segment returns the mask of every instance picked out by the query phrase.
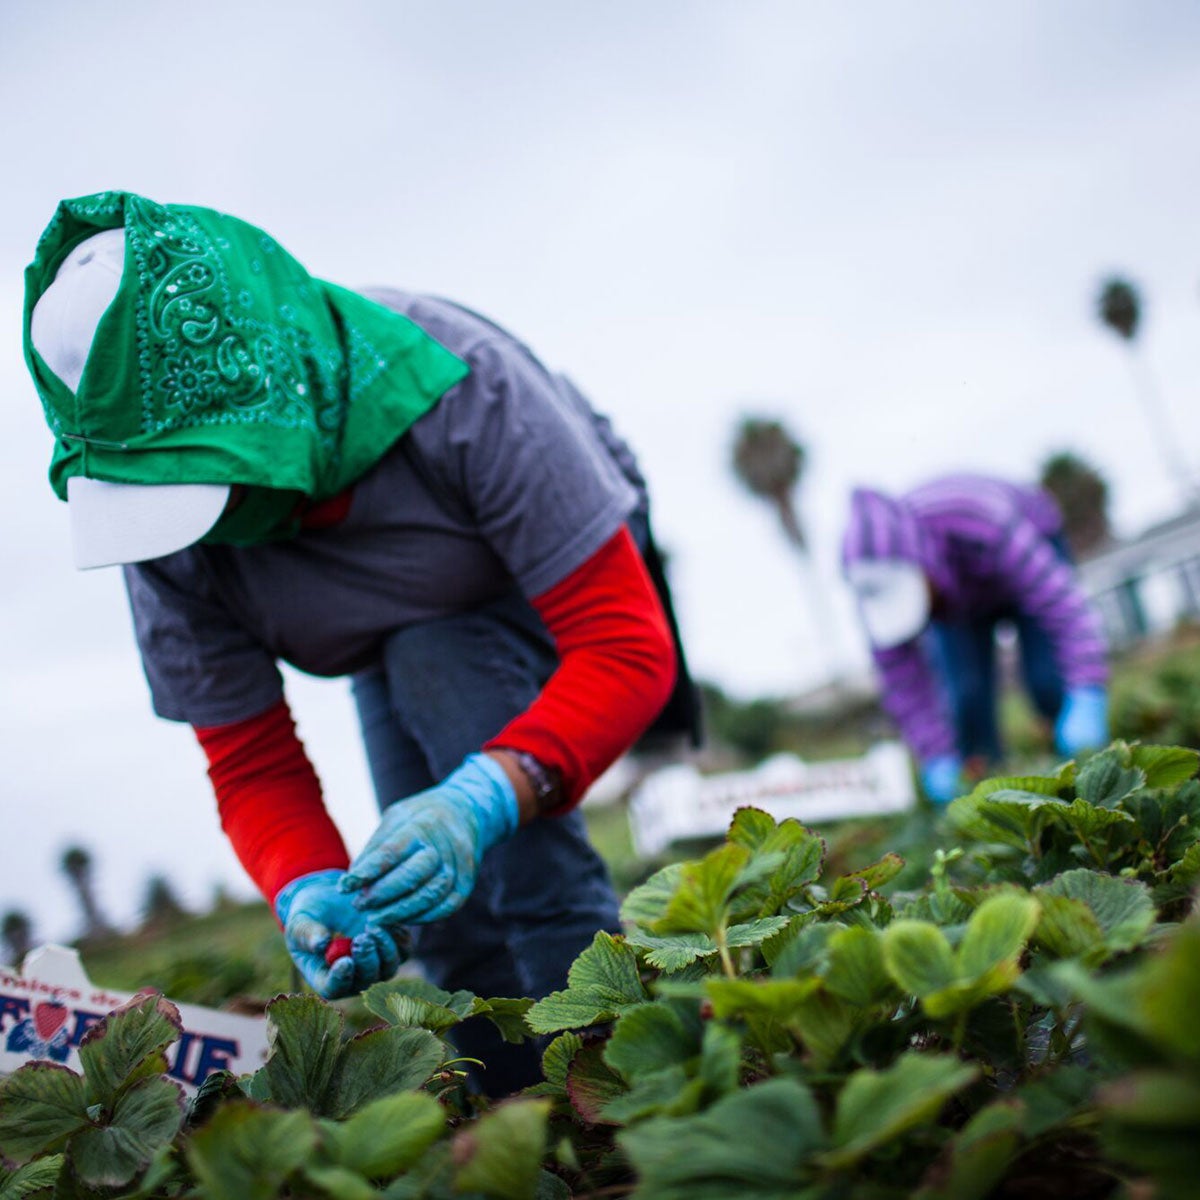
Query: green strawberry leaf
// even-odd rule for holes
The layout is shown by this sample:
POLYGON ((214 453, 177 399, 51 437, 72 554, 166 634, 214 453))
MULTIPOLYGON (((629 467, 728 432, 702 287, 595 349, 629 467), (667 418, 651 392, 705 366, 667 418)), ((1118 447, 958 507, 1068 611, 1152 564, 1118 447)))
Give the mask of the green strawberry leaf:
POLYGON ((595 1124, 614 1123, 605 1114, 606 1107, 613 1101, 629 1091, 627 1084, 604 1060, 602 1043, 594 1042, 585 1045, 574 1055, 567 1070, 566 1089, 569 1100, 574 1110, 585 1122, 595 1124))
POLYGON ((1082 799, 1078 799, 1049 811, 1055 820, 1068 826, 1087 847, 1097 862, 1103 865, 1108 859, 1102 849, 1096 850, 1089 844, 1115 826, 1133 823, 1133 817, 1124 810, 1093 805, 1082 799))
POLYGON ((724 1097, 702 1113, 681 1118, 654 1117, 618 1134, 618 1141, 633 1164, 639 1180, 638 1196, 663 1200, 796 1200, 810 1176, 812 1154, 826 1145, 817 1104, 808 1088, 793 1079, 772 1079, 724 1097))
POLYGON ((387 1004, 390 1012, 390 1022, 393 1026, 425 1029, 437 1035, 443 1034, 460 1022, 462 1016, 446 1006, 408 995, 394 994, 388 998, 387 1004))
POLYGON ((1194 777, 1200 767, 1200 754, 1196 750, 1173 746, 1145 745, 1131 746, 1131 763, 1145 773, 1145 787, 1153 789, 1174 787, 1194 777))
POLYGON ((668 973, 679 971, 693 963, 719 953, 719 947, 710 936, 700 933, 657 935, 647 933, 640 929, 635 929, 627 935, 627 943, 641 951, 647 964, 668 973))
POLYGON ((49 1192, 58 1181, 63 1162, 63 1155, 51 1155, 9 1170, 0 1165, 0 1200, 23 1200, 27 1197, 49 1192))
POLYGON ((734 913, 734 920, 770 916, 779 912, 789 899, 818 878, 823 864, 825 849, 824 841, 795 820, 789 819, 779 822, 763 811, 751 808, 742 808, 735 813, 727 838, 729 843, 744 846, 756 859, 769 855, 777 864, 758 881, 744 888, 737 897, 734 913))
POLYGON ((567 1032, 556 1036, 546 1048, 542 1057, 542 1070, 546 1082, 565 1093, 567 1081, 567 1074, 573 1059, 583 1045, 583 1040, 577 1033, 567 1032))
POLYGON ((985 898, 968 921, 957 949, 952 950, 944 933, 931 923, 909 920, 897 920, 883 932, 884 960, 890 975, 901 988, 917 996, 931 1018, 940 1019, 966 1011, 987 997, 1008 990, 1020 976, 1019 959, 1038 920, 1038 902, 1028 895, 1007 892, 985 898))
POLYGON ((775 1022, 787 1028, 800 1014, 802 1003, 821 988, 821 981, 816 976, 803 979, 737 979, 713 978, 706 983, 706 990, 712 1004, 714 1015, 722 1019, 751 1018, 775 1022))
POLYGON ((167 1068, 165 1050, 179 1038, 183 1023, 176 1006, 157 993, 134 997, 87 1031, 79 1045, 80 1061, 87 1084, 88 1103, 110 1106, 123 1090, 134 1085, 141 1079, 162 1074, 167 1068))
POLYGON ((224 1107, 205 1125, 193 1134, 186 1146, 186 1158, 206 1200, 273 1200, 281 1194, 285 1181, 308 1161, 316 1146, 318 1134, 316 1122, 307 1111, 283 1111, 261 1108, 249 1102, 234 1102, 224 1107))
POLYGON ((1200 923, 1193 919, 1176 930, 1162 950, 1132 969, 1115 976, 1098 977, 1071 964, 1059 965, 1077 995, 1089 1008, 1088 1018, 1117 1029, 1129 1039, 1131 1056, 1139 1052, 1129 1035, 1155 1050, 1170 1065, 1182 1060, 1200 1067, 1200 1023, 1195 1019, 1196 997, 1200 995, 1200 923))
POLYGON ((343 1119, 370 1102, 392 1093, 419 1088, 437 1071, 447 1056, 446 1045, 428 1030, 389 1027, 368 1030, 345 1043, 337 1057, 326 1091, 312 1108, 319 1115, 343 1119))
POLYGON ((823 972, 824 985, 829 992, 853 1004, 865 1007, 886 999, 894 993, 894 985, 885 964, 882 938, 877 931, 861 926, 835 930, 828 942, 828 964, 823 972))
POLYGON ((0 1081, 0 1155, 17 1164, 60 1149, 71 1135, 90 1124, 85 1081, 80 1075, 61 1065, 44 1062, 35 1062, 21 1067, 16 1072, 0 1081))
POLYGON ((877 861, 864 868, 850 873, 846 878, 861 879, 869 890, 874 891, 884 886, 897 876, 905 867, 905 860, 896 852, 889 852, 877 861))
POLYGON ((1139 881, 1119 878, 1085 869, 1078 869, 1060 874, 1049 883, 1033 890, 1043 909, 1037 930, 1037 941, 1059 957, 1080 957, 1090 965, 1098 965, 1116 954, 1127 952, 1139 946, 1154 926, 1157 914, 1149 889, 1139 881))
POLYGON ((428 1093, 407 1091, 374 1099, 344 1122, 322 1121, 321 1127, 326 1144, 334 1163, 369 1179, 386 1179, 408 1169, 441 1134, 445 1126, 446 1116, 440 1104, 428 1093))
POLYGON ((1037 923, 1039 909, 1036 899, 1016 893, 1002 893, 986 898, 971 916, 956 952, 956 972, 960 979, 971 982, 988 981, 996 980, 996 990, 1006 989, 1019 973, 1018 961, 1037 923))
POLYGON ((494 997, 487 999, 475 998, 470 1015, 483 1016, 498 1030, 504 1041, 514 1044, 520 1044, 529 1039, 530 1032, 524 1017, 535 1001, 529 998, 509 998, 494 997))
POLYGON ((636 952, 625 940, 602 931, 597 933, 591 945, 580 954, 569 970, 567 989, 553 993, 531 1006, 525 1016, 526 1022, 535 1033, 543 1034, 584 1027, 613 1019, 627 1008, 643 1003, 649 998, 640 978, 636 952))
POLYGON ((1022 1126, 1024 1107, 1018 1101, 1004 1100, 989 1105, 978 1112, 954 1138, 936 1166, 937 1182, 925 1185, 916 1194, 913 1200, 987 1200, 1023 1147, 1022 1126))
POLYGON ((667 1066, 680 1065, 695 1057, 700 1051, 700 1039, 697 1032, 687 1027, 677 1011, 668 1003, 658 1001, 627 1009, 623 1012, 604 1050, 604 1062, 631 1084, 635 1077, 667 1066))
POLYGON ((1129 764, 1130 755, 1127 747, 1117 745, 1092 756, 1078 772, 1076 779, 1076 795, 1088 804, 1103 808, 1112 808, 1130 794, 1145 787, 1147 783, 1147 774, 1141 767, 1129 764))
MULTIPOLYGON (((745 846, 726 844, 715 849, 700 859, 683 863, 677 888, 668 903, 665 914, 652 926, 652 931, 659 934, 700 933, 715 937, 729 922, 731 900, 751 863, 752 853, 745 846)), ((755 882, 760 881, 764 872, 759 869, 755 882)))
POLYGON ((620 918, 625 925, 635 925, 645 929, 650 929, 665 916, 668 904, 679 886, 684 864, 678 862, 665 866, 640 885, 631 890, 621 905, 620 918))
MULTIPOLYGON (((388 1023, 403 1023, 396 1020, 396 1009, 392 1003, 399 998, 408 998, 450 1011, 460 1020, 471 1014, 476 998, 472 992, 465 990, 450 992, 418 976, 401 976, 396 978, 374 984, 363 993, 362 1000, 367 1010, 388 1023)), ((399 1011, 408 1012, 402 1004, 399 1011)))
POLYGON ((145 1171, 161 1149, 171 1143, 181 1126, 185 1108, 183 1092, 179 1085, 162 1076, 141 1078, 121 1092, 106 1123, 81 1130, 71 1138, 66 1150, 66 1161, 78 1180, 91 1189, 124 1187, 145 1171))
POLYGON ((332 1200, 378 1200, 379 1191, 359 1174, 347 1168, 338 1166, 316 1166, 309 1164, 304 1167, 302 1173, 305 1180, 310 1183, 318 1190, 318 1194, 328 1197, 332 1200))
POLYGON ((961 1063, 956 1057, 910 1051, 901 1056, 892 1067, 882 1071, 861 1068, 849 1077, 838 1098, 833 1131, 834 1148, 821 1156, 824 1166, 835 1169, 844 1169, 858 1162, 869 1153, 913 1129, 936 1120, 946 1100, 979 1077, 979 1067, 961 1063))
POLYGON ((954 800, 947 809, 947 819, 951 828, 968 841, 995 842, 1025 851, 1035 843, 1046 823, 1048 813, 1041 811, 1049 806, 1050 813, 1062 804, 1053 795, 1014 789, 999 789, 983 795, 974 794, 954 800))
POLYGON ((893 922, 882 934, 884 963, 890 976, 901 989, 920 998, 933 994, 951 986, 956 981, 956 969, 953 949, 942 930, 930 922, 902 918, 893 922))
POLYGON ((514 1100, 494 1108, 455 1136, 453 1143, 453 1154, 457 1169, 454 1176, 455 1190, 461 1192, 477 1191, 500 1200, 528 1200, 535 1193, 546 1141, 550 1102, 545 1100, 514 1100))
POLYGON ((286 1108, 307 1108, 319 1115, 325 1115, 324 1103, 339 1055, 345 1019, 340 1010, 312 995, 287 995, 275 998, 267 1006, 269 1055, 265 1063, 255 1074, 262 1082, 262 1088, 255 1090, 286 1108))

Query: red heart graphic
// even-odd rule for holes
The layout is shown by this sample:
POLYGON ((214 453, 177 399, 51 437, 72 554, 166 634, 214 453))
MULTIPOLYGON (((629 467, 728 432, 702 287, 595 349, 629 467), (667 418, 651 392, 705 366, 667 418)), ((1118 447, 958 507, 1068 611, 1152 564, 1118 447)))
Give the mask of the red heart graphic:
POLYGON ((36 1003, 33 1010, 33 1018, 36 1031, 40 1039, 48 1042, 62 1027, 68 1018, 68 1009, 62 1004, 56 1001, 36 1003))

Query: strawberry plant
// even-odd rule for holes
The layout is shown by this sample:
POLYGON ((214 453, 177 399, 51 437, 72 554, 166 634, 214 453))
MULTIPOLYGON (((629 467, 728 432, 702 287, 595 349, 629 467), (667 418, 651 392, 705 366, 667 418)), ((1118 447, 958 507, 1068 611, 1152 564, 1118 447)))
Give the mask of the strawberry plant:
POLYGON ((371 987, 362 999, 376 1025, 358 1034, 346 1029, 342 1010, 309 995, 277 997, 267 1008, 272 1048, 266 1064, 250 1076, 212 1075, 190 1099, 162 1073, 179 1024, 169 1002, 142 996, 93 1028, 81 1044, 82 1076, 49 1061, 22 1068, 0 1084, 0 1197, 238 1197, 549 1200, 600 1195, 645 1200, 1005 1200, 1040 1195, 1178 1200, 1195 1195, 1195 1146, 1200 1135, 1200 1045, 1193 1013, 1200 1000, 1200 785, 1195 751, 1120 743, 1080 764, 1069 763, 1051 775, 989 780, 948 807, 922 860, 933 865, 918 886, 895 852, 857 870, 828 870, 825 841, 815 832, 749 808, 736 813, 724 842, 699 858, 665 866, 625 898, 623 937, 601 932, 573 964, 565 988, 540 1000, 485 998, 404 977, 371 987), (544 1081, 499 1105, 467 1095, 452 1038, 466 1018, 492 1021, 507 1040, 542 1039, 544 1081))
MULTIPOLYGON (((1103 999, 1152 987, 1177 944, 1200 934, 1192 900, 1200 869, 1200 788, 1194 751, 1118 743, 1079 767, 1069 763, 1053 776, 989 781, 950 806, 940 832, 958 844, 935 854, 931 878, 918 892, 887 892, 903 865, 893 854, 858 872, 823 881, 821 838, 748 809, 736 814, 725 844, 697 861, 668 866, 627 897, 624 940, 601 935, 576 963, 567 988, 532 1006, 526 1020, 537 1033, 559 1035, 547 1051, 544 1092, 588 1130, 609 1129, 608 1144, 592 1152, 603 1182, 611 1173, 611 1146, 633 1166, 635 1197, 802 1196, 807 1198, 1019 1196, 1041 1186, 1080 1196, 1109 1196, 1144 1169, 1171 1196, 1169 1149, 1200 1133, 1192 1089, 1200 1080, 1182 1052, 1173 1058, 1179 1104, 1168 1113, 1149 1104, 1156 1075, 1128 1076, 1132 1063, 1099 1037, 1103 1010, 1132 1022, 1138 1007, 1103 999), (1129 1151, 1109 1158, 1101 1132, 1129 1151), (613 1025, 602 1041, 585 1032, 602 1021, 613 1025), (1135 1121, 1162 1121, 1149 1134, 1135 1121)), ((1177 990, 1142 1022, 1182 1021, 1185 989, 1200 1003, 1200 980, 1171 977, 1177 990)))

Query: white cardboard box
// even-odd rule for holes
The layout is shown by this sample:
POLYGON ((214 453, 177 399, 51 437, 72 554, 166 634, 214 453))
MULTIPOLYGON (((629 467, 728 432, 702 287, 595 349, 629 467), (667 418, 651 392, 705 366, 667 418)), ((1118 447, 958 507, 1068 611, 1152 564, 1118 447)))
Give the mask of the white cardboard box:
MULTIPOLYGON (((26 1062, 38 1060, 57 1062, 81 1072, 77 1045, 89 1028, 138 993, 109 990, 90 983, 76 950, 50 943, 29 953, 20 972, 0 966, 0 1073, 10 1073, 26 1062)), ((228 1013, 196 1005, 176 1004, 184 1026, 182 1036, 168 1051, 168 1075, 192 1091, 213 1071, 227 1069, 239 1074, 255 1071, 265 1060, 268 1052, 266 1018, 228 1013)))

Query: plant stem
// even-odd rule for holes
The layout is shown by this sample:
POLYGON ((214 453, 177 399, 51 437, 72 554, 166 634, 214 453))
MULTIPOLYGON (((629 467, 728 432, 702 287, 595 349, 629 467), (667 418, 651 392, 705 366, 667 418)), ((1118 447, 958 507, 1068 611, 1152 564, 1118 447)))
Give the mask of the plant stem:
POLYGON ((965 1036, 968 1016, 968 1011, 964 1010, 956 1017, 953 1040, 953 1048, 956 1053, 960 1053, 965 1036))
POLYGON ((1080 840, 1093 859, 1099 867, 1104 868, 1107 860, 1100 856, 1086 835, 1080 829, 1079 834, 1080 840))
POLYGON ((720 958, 725 975, 731 979, 736 979, 738 975, 727 943, 725 924, 721 923, 715 931, 715 940, 717 944, 720 958))

